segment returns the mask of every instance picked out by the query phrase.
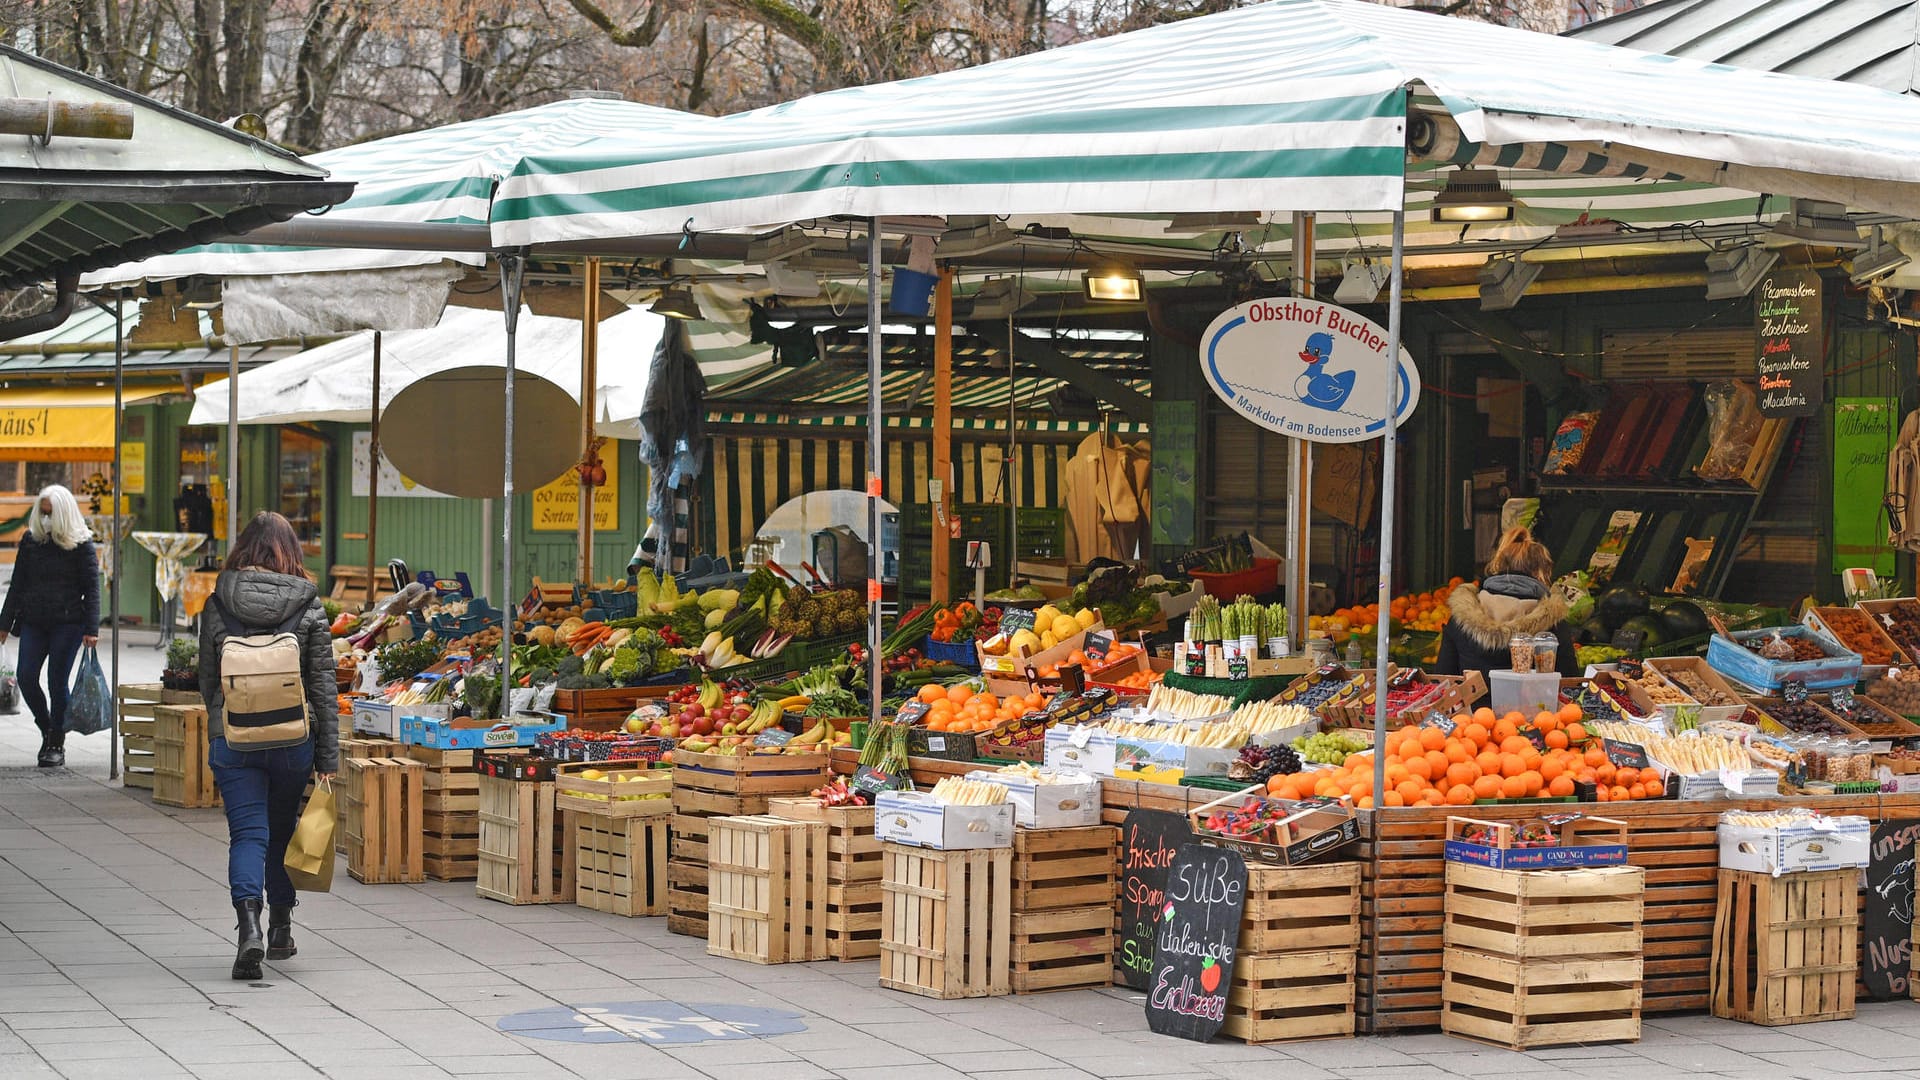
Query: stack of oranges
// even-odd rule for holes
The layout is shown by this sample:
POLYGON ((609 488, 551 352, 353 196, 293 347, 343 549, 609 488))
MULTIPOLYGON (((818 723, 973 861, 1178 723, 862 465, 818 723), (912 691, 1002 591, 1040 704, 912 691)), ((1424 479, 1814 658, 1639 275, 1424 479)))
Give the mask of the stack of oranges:
POLYGON ((1437 728, 1408 726, 1389 734, 1384 747, 1386 789, 1375 793, 1373 751, 1352 755, 1337 769, 1276 775, 1268 783, 1268 793, 1276 798, 1347 797, 1359 808, 1388 807, 1462 806, 1489 800, 1574 796, 1577 782, 1593 783, 1598 801, 1620 801, 1661 797, 1665 788, 1656 772, 1614 767, 1584 727, 1579 706, 1567 703, 1556 712, 1539 712, 1530 721, 1517 711, 1500 718, 1488 707, 1456 716, 1451 736, 1437 728))
POLYGON ((945 732, 977 732, 990 730, 1001 723, 1023 717, 1044 707, 1047 697, 1038 693, 1030 693, 1024 696, 1010 694, 1002 700, 987 692, 976 693, 964 683, 950 687, 929 683, 920 689, 917 699, 930 706, 925 725, 929 730, 945 732))

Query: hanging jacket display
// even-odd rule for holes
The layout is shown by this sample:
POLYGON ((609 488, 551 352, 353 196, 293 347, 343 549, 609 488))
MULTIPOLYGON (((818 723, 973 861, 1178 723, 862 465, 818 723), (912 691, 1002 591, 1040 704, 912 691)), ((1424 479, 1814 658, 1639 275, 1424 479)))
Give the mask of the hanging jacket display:
POLYGON ((1149 444, 1123 444, 1099 432, 1084 438, 1064 470, 1063 487, 1067 526, 1067 559, 1079 565, 1098 557, 1133 560, 1145 531, 1148 513, 1149 444))
POLYGON ((1886 506, 1890 545, 1901 550, 1920 551, 1920 410, 1908 414, 1903 421, 1888 460, 1886 506))

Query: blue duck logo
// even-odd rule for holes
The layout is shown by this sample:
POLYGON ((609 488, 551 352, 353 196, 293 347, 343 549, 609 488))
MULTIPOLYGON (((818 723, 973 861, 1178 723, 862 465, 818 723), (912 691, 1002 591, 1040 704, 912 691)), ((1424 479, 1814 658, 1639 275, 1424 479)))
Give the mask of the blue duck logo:
POLYGON ((1333 336, 1324 332, 1316 332, 1308 337, 1305 347, 1299 355, 1301 360, 1308 365, 1308 370, 1297 379, 1294 386, 1296 396, 1302 403, 1330 411, 1338 411, 1351 394, 1357 374, 1353 369, 1331 374, 1328 369, 1334 346, 1333 336))

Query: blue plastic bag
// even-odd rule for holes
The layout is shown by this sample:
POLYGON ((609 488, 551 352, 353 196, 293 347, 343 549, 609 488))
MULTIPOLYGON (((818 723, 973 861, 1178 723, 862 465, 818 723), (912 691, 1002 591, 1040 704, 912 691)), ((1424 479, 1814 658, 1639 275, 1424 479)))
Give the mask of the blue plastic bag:
POLYGON ((88 735, 104 730, 113 723, 113 697, 111 688, 99 662, 96 649, 87 645, 82 654, 73 688, 69 697, 65 728, 69 734, 88 735))

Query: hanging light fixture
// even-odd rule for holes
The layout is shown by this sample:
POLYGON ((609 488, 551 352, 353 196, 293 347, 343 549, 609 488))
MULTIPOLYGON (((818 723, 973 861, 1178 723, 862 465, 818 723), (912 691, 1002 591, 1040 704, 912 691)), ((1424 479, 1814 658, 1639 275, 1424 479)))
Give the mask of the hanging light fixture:
POLYGON ((1444 189, 1436 195, 1431 207, 1431 221, 1438 223, 1477 223, 1513 220, 1517 204, 1512 195, 1504 189, 1495 170, 1460 168, 1449 175, 1444 189))
POLYGON ((1753 243, 1717 250, 1707 256, 1706 297, 1711 300, 1734 299, 1748 296, 1765 275, 1779 261, 1780 253, 1753 243))
POLYGON ((1381 281, 1375 277, 1375 271, 1369 261, 1363 260, 1344 263, 1342 279, 1333 291, 1333 298, 1337 303, 1350 306, 1355 304, 1372 303, 1376 301, 1383 286, 1381 281))
POLYGON ((1523 260, 1517 255, 1493 259, 1483 266, 1478 275, 1481 308, 1485 311, 1507 310, 1516 306, 1528 287, 1543 271, 1543 264, 1523 260))
POLYGON ((1767 243, 1785 245, 1803 244, 1852 249, 1866 248, 1867 243, 1842 204, 1795 197, 1791 203, 1790 212, 1777 221, 1766 239, 1767 243))
POLYGON ((1872 230, 1868 248, 1852 259, 1849 267, 1850 279, 1856 285, 1866 285, 1891 275, 1911 262, 1912 258, 1896 245, 1885 238, 1882 227, 1876 225, 1872 230))
POLYGON ((705 317, 693 296, 690 287, 683 285, 667 287, 649 310, 656 314, 671 318, 683 320, 696 320, 705 317))
POLYGON ((1104 302, 1140 302, 1144 295, 1144 280, 1138 271, 1124 265, 1115 263, 1087 271, 1083 276, 1083 286, 1088 300, 1104 302))

